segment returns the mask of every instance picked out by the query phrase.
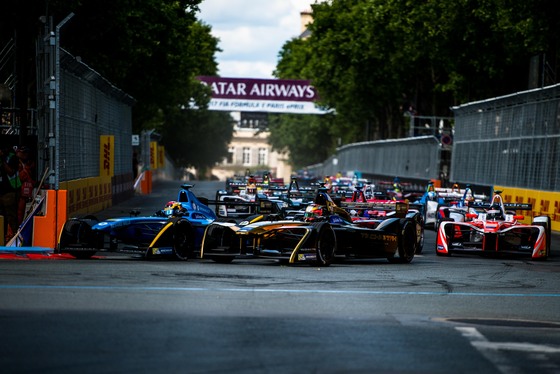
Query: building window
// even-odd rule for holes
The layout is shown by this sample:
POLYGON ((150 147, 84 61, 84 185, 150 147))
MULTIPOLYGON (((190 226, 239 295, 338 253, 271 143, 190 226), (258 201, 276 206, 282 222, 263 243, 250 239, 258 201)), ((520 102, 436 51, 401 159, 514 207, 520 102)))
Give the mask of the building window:
POLYGON ((268 158, 267 160, 268 153, 266 148, 259 148, 258 151, 258 164, 261 165, 266 165, 268 162, 268 158))
POLYGON ((242 164, 246 166, 251 164, 251 149, 248 147, 243 147, 243 151, 242 155, 243 157, 242 164))
POLYGON ((225 161, 226 164, 233 164, 234 157, 235 151, 235 147, 229 147, 228 152, 228 154, 225 161))

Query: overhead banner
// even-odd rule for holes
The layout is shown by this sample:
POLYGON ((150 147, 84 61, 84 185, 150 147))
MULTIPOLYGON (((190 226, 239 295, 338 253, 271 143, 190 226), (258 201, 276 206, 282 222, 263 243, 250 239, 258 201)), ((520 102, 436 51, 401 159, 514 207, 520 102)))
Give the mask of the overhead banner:
POLYGON ((255 79, 245 78, 228 78, 213 76, 200 76, 196 78, 211 88, 212 92, 212 98, 208 110, 225 111, 285 113, 314 114, 323 114, 328 112, 316 106, 315 102, 318 98, 315 88, 306 80, 255 79))

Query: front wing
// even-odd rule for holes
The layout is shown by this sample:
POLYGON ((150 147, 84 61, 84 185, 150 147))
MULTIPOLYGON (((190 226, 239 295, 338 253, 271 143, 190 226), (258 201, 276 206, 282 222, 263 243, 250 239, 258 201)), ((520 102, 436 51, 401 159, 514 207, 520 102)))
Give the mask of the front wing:
POLYGON ((227 257, 231 256, 240 257, 249 257, 274 258, 288 260, 291 264, 300 261, 316 261, 316 250, 310 243, 316 229, 313 225, 289 221, 290 222, 279 222, 259 223, 241 227, 233 223, 223 222, 215 222, 207 227, 202 244, 201 257, 215 258, 220 256, 227 257))
POLYGON ((456 252, 471 252, 485 254, 504 254, 528 256, 534 259, 547 257, 547 242, 546 231, 544 227, 535 225, 518 225, 506 228, 496 232, 486 232, 482 229, 465 222, 458 222, 444 221, 441 224, 437 233, 436 253, 442 255, 446 255, 456 252))
POLYGON ((241 227, 233 223, 223 222, 215 222, 207 227, 204 237, 201 253, 201 258, 230 258, 234 257, 255 258, 271 258, 287 260, 289 263, 306 262, 316 263, 320 261, 318 247, 324 238, 328 238, 333 241, 336 249, 334 256, 369 258, 393 258, 402 244, 398 232, 399 219, 390 219, 385 221, 383 230, 366 228, 352 225, 342 225, 286 221, 270 222, 261 222, 241 227), (323 231, 333 229, 333 239, 329 235, 323 236, 323 231))
POLYGON ((124 220, 116 221, 109 220, 99 223, 93 219, 74 218, 65 222, 59 236, 57 252, 62 253, 69 253, 79 258, 89 258, 99 251, 105 251, 138 254, 149 256, 160 255, 171 255, 175 253, 177 228, 187 231, 192 227, 185 219, 153 219, 149 218, 129 221, 124 220))

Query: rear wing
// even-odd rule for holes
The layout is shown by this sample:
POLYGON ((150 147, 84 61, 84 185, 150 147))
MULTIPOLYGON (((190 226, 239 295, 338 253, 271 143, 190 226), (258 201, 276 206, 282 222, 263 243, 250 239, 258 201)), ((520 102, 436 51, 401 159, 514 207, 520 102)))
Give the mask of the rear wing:
POLYGON ((365 210, 370 211, 383 211, 390 212, 394 211, 396 213, 396 217, 405 217, 408 212, 409 208, 409 203, 401 201, 395 201, 387 200, 389 201, 369 202, 341 202, 341 207, 348 211, 352 210, 361 211, 365 210))
POLYGON ((219 206, 234 207, 249 207, 251 208, 247 214, 247 215, 256 214, 272 214, 279 213, 281 210, 279 206, 277 201, 273 200, 269 200, 266 196, 260 196, 258 194, 256 200, 253 202, 245 202, 237 200, 211 200, 205 201, 206 204, 216 206, 215 212, 219 217, 219 206))
MULTIPOLYGON (((504 209, 511 210, 532 210, 532 204, 528 203, 503 203, 504 209)), ((487 202, 474 202, 469 204, 469 207, 475 208, 486 209, 490 209, 492 206, 492 204, 487 202)))

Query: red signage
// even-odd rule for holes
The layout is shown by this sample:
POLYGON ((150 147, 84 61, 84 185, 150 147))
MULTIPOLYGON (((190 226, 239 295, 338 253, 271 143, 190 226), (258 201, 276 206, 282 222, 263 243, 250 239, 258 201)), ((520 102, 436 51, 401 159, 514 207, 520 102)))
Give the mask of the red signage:
POLYGON ((303 80, 258 79, 238 78, 227 78, 212 76, 200 76, 196 78, 212 88, 212 97, 216 99, 231 99, 256 100, 297 101, 312 102, 317 99, 317 94, 315 88, 311 86, 309 81, 303 80))

